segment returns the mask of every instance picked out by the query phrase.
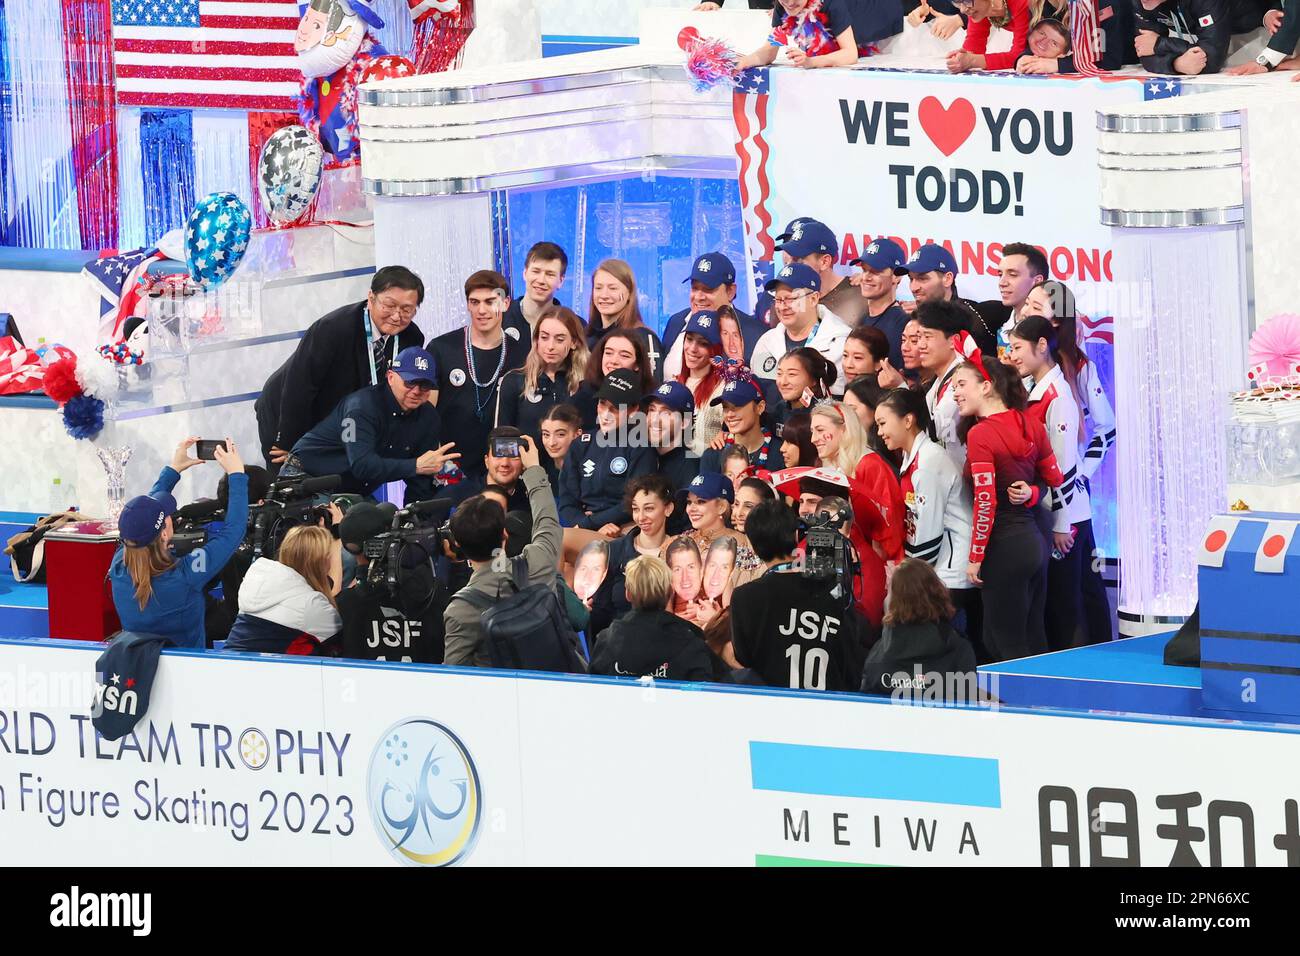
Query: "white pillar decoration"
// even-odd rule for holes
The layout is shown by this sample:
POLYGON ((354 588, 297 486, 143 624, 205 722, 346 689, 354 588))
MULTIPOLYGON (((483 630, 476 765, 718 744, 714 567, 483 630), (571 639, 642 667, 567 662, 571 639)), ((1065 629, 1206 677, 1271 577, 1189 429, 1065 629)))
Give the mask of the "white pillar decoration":
POLYGON ((1198 549, 1210 516, 1226 509, 1228 392, 1241 385, 1244 356, 1244 316, 1239 279, 1243 272, 1240 226, 1222 226, 1202 229, 1115 229, 1113 243, 1117 285, 1125 291, 1115 315, 1115 366, 1117 401, 1117 476, 1120 555, 1120 614, 1122 631, 1128 635, 1164 628, 1187 615, 1196 604, 1198 549))
POLYGON ((486 193, 470 193, 465 195, 405 197, 377 197, 373 199, 376 267, 401 263, 416 272, 425 283, 425 299, 415 320, 427 337, 462 327, 467 323, 463 281, 476 271, 493 267, 490 196, 486 193))

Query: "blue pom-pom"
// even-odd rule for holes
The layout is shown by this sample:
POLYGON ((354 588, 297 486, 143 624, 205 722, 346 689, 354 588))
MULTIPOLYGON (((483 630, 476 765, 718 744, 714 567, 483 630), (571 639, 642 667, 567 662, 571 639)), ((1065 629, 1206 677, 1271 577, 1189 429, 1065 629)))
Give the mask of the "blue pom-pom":
POLYGON ((71 398, 63 405, 63 416, 65 428, 74 439, 94 439, 104 428, 104 403, 99 399, 82 394, 71 398))

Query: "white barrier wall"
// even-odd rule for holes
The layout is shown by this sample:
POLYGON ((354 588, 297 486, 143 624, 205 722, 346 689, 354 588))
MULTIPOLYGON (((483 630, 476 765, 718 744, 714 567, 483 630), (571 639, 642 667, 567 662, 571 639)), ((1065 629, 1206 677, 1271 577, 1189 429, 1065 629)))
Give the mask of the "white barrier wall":
MULTIPOLYGON (((1300 738, 1288 730, 899 706, 873 699, 692 685, 666 685, 408 666, 167 652, 162 660, 149 712, 131 735, 110 743, 95 735, 88 715, 98 646, 15 642, 0 648, 0 838, 8 864, 406 864, 766 865, 792 861, 911 865, 1093 865, 1118 860, 1160 867, 1189 852, 1202 864, 1300 864, 1291 780, 1277 771, 1300 758, 1300 738), (1191 827, 1185 846, 1163 828, 1191 827)), ((125 675, 105 674, 107 705, 130 706, 125 675)))

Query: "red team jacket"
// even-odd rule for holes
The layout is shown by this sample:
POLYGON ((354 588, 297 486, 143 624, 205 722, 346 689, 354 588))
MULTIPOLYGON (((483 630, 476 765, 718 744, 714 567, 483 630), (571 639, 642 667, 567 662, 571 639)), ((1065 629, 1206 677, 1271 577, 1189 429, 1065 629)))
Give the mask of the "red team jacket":
MULTIPOLYGON (((967 437, 967 463, 965 471, 973 486, 974 510, 970 558, 971 563, 982 563, 995 522, 998 499, 1012 483, 1022 480, 1035 487, 1039 481, 1050 487, 1059 487, 1063 479, 1042 423, 1020 411, 1008 410, 979 420, 971 429, 967 437)), ((1036 486, 1033 496, 1025 507, 1032 508, 1037 504, 1039 494, 1036 486)))

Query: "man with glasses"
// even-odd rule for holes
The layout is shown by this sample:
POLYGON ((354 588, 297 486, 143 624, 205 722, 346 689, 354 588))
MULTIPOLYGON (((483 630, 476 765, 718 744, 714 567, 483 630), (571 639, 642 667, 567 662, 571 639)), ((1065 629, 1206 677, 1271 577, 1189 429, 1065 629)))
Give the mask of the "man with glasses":
POLYGON ((345 397, 361 388, 383 383, 393 357, 405 348, 423 345, 423 334, 412 323, 425 293, 420 277, 404 266, 387 266, 376 271, 366 300, 341 307, 311 324, 291 356, 267 381, 255 405, 260 441, 268 468, 273 474, 284 462, 289 450, 305 433, 332 412, 345 397))
POLYGON ((428 402, 436 380, 434 357, 421 347, 412 347, 402 350, 391 363, 381 384, 366 387, 346 397, 327 417, 298 440, 284 462, 283 477, 340 475, 342 492, 370 495, 383 484, 400 480, 406 482, 406 502, 433 499, 437 488, 435 477, 447 461, 459 458, 454 442, 440 445, 441 427, 439 412, 428 402))
POLYGON ((751 368, 769 393, 774 388, 777 365, 782 357, 795 348, 806 346, 817 350, 841 371, 834 387, 837 394, 843 392, 845 384, 842 368, 843 349, 850 328, 820 303, 820 278, 814 269, 802 263, 793 263, 785 266, 764 288, 773 296, 773 310, 778 324, 762 336, 754 349, 751 368))

